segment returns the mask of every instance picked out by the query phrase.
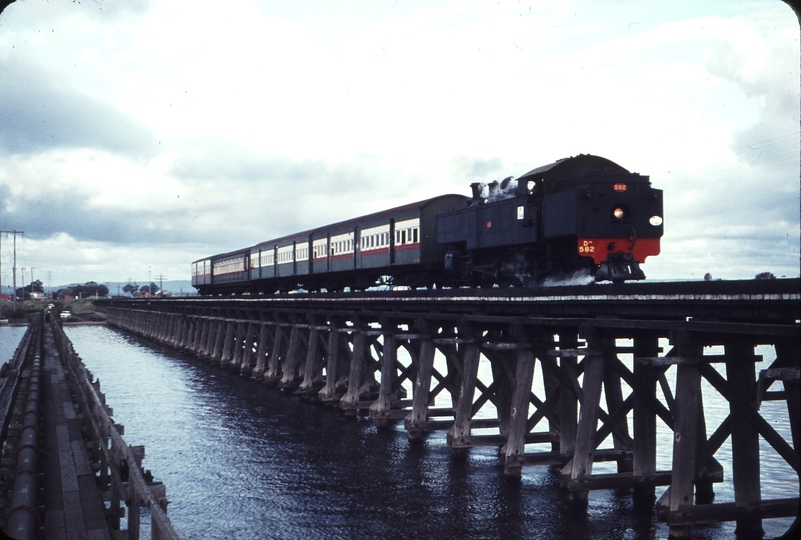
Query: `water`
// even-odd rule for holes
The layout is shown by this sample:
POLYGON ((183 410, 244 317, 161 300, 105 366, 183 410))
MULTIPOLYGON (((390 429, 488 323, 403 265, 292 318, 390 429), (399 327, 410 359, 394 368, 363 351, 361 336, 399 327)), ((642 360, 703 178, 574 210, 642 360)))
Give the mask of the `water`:
POLYGON ((12 358, 15 351, 27 329, 27 326, 20 326, 16 325, 12 326, 4 325, 0 327, 0 364, 4 363, 12 358))
MULTIPOLYGON (((410 538, 667 539, 668 527, 657 522, 652 509, 634 511, 630 491, 591 491, 587 511, 572 509, 549 467, 525 467, 520 481, 505 478, 494 448, 473 449, 466 461, 453 461, 443 433, 432 434, 421 444, 410 443, 401 425, 381 431, 368 419, 345 418, 334 410, 283 395, 275 389, 102 326, 67 327, 67 334, 90 370, 99 378, 116 421, 124 425, 126 443, 146 446, 145 467, 168 486, 169 516, 182 539, 410 538)), ((798 484, 763 465, 763 493, 766 498, 798 495, 798 484)), ((714 540, 734 538, 734 523, 694 527, 695 538, 714 540)), ((0 328, 0 354, 8 358, 22 333, 12 328, 0 328)), ((786 520, 764 520, 768 538, 783 533, 791 522, 786 520)), ((726 488, 717 489, 721 501, 726 488)))

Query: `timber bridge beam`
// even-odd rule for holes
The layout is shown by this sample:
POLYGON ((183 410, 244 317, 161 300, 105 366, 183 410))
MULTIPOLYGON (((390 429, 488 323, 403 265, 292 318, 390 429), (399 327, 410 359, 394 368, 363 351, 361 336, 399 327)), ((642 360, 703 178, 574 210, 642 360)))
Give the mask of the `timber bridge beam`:
POLYGON ((112 300, 97 303, 112 325, 171 346, 254 379, 338 407, 347 414, 367 414, 381 426, 402 419, 411 439, 420 439, 428 432, 443 429, 456 459, 478 446, 498 446, 506 475, 519 476, 524 465, 545 464, 560 468, 560 483, 577 505, 586 504, 589 490, 632 488, 636 501, 655 501, 658 518, 669 523, 671 537, 689 537, 694 523, 737 520, 738 535, 761 537, 763 519, 798 515, 799 493, 780 499, 763 499, 760 484, 760 441, 765 441, 797 476, 799 472, 799 397, 801 281, 785 280, 604 285, 534 289, 411 291, 387 291, 335 294, 112 300), (714 484, 724 480, 717 450, 731 438, 734 502, 714 504, 714 484), (765 401, 785 402, 791 434, 783 436, 759 412, 765 401), (728 405, 728 414, 719 424, 706 412, 703 385, 728 405), (670 470, 657 470, 657 455, 673 456, 670 470), (598 472, 598 462, 614 462, 614 472, 598 472), (673 434, 668 443, 657 435, 660 429, 673 434), (670 486, 656 502, 656 486, 670 486))

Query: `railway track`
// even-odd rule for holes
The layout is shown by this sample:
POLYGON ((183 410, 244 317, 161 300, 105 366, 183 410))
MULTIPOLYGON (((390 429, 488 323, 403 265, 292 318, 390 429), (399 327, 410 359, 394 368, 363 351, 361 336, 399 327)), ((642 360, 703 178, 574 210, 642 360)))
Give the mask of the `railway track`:
POLYGON ((224 307, 243 306, 259 306, 267 308, 302 309, 318 312, 327 310, 384 311, 410 313, 414 312, 447 314, 519 316, 600 317, 655 318, 680 321, 695 318, 750 322, 791 322, 801 317, 801 280, 795 279, 689 282, 661 282, 564 286, 534 288, 411 290, 381 290, 347 293, 299 293, 293 294, 154 298, 101 301, 99 305, 115 305, 118 301, 130 306, 143 305, 203 305, 224 307))

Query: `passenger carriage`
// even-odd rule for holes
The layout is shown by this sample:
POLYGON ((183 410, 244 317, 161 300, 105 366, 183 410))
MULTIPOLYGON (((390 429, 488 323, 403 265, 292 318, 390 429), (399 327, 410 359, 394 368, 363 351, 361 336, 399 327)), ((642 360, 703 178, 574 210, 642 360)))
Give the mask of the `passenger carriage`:
POLYGON ((261 243, 250 248, 195 261, 193 265, 193 285, 203 294, 247 292, 268 293, 297 289, 339 291, 345 288, 364 289, 380 282, 414 286, 429 285, 432 275, 440 275, 444 252, 436 242, 436 215, 464 207, 470 199, 461 195, 443 195, 434 198, 261 243))

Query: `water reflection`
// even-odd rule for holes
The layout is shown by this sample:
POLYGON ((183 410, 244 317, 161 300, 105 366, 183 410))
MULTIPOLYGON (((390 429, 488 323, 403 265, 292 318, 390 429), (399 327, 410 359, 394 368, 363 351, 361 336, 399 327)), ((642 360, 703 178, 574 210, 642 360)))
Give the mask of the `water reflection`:
MULTIPOLYGON (((182 539, 333 538, 433 538, 654 539, 667 537, 667 526, 657 522, 651 508, 635 511, 629 491, 592 491, 587 512, 572 508, 549 467, 525 467, 522 480, 505 479, 494 448, 473 449, 466 461, 453 461, 443 433, 430 436, 421 444, 411 444, 401 426, 379 431, 370 420, 347 418, 330 409, 284 395, 269 387, 103 327, 68 327, 67 333, 90 370, 99 378, 116 421, 125 425, 126 442, 146 445, 145 466, 167 485, 171 518, 182 539)), ((695 537, 713 540, 733 537, 734 523, 695 528, 695 537)), ((784 532, 789 521, 764 522, 770 536, 784 532)))

